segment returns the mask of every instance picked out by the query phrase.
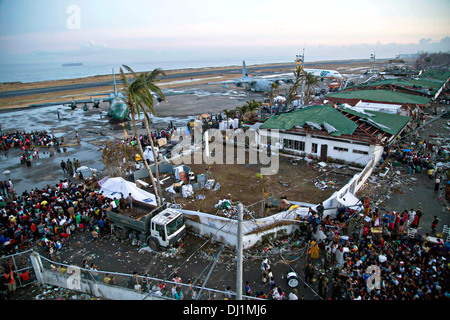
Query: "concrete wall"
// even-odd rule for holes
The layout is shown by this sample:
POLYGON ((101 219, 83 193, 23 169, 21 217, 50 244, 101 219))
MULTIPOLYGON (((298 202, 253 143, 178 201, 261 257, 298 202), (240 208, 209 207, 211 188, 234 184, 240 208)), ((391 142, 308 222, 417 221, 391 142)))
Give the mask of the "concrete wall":
MULTIPOLYGON (((376 158, 380 159, 383 152, 383 146, 371 144, 373 145, 359 143, 351 140, 331 137, 327 138, 310 134, 302 135, 297 135, 288 133, 280 132, 280 143, 281 149, 304 156, 310 156, 319 159, 321 155, 321 145, 327 145, 327 157, 330 157, 331 159, 344 161, 348 163, 353 163, 365 166, 371 159, 376 158), (305 147, 304 151, 293 149, 284 148, 284 139, 296 141, 301 141, 305 143, 305 147), (317 144, 317 152, 313 152, 313 144, 317 144), (363 154, 365 152, 368 154, 363 154)), ((260 132, 259 139, 263 136, 267 132, 260 132)), ((259 144, 262 140, 258 140, 259 144)))
MULTIPOLYGON (((278 222, 285 221, 294 220, 297 215, 304 217, 308 215, 309 207, 315 208, 318 204, 313 205, 309 204, 296 209, 280 212, 269 217, 251 220, 245 220, 243 223, 243 248, 246 249, 251 247, 261 241, 266 235, 275 235, 281 232, 288 234, 293 231, 296 227, 295 223, 280 226, 278 222)), ((195 211, 180 209, 186 216, 192 217, 186 221, 187 225, 191 227, 198 233, 230 246, 236 247, 237 241, 237 220, 230 219, 206 213, 195 211)), ((338 207, 351 206, 358 204, 358 200, 354 195, 364 184, 370 176, 377 162, 370 160, 363 170, 352 177, 346 185, 336 192, 326 200, 322 202, 325 209, 324 216, 330 215, 335 216, 338 207)))
POLYGON ((166 300, 166 299, 129 289, 122 287, 115 286, 104 283, 98 283, 94 281, 85 279, 81 277, 79 284, 75 285, 70 280, 68 275, 60 273, 59 271, 54 271, 44 268, 40 256, 36 253, 32 253, 30 256, 38 281, 41 285, 46 284, 78 291, 78 292, 92 295, 99 298, 111 300, 166 300))

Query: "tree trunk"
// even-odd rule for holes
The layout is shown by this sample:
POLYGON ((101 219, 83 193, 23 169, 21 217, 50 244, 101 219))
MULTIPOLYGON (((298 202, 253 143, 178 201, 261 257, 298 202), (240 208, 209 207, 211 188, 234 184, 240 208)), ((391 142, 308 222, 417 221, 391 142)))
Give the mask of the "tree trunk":
MULTIPOLYGON (((158 160, 156 156, 156 153, 154 149, 154 145, 152 137, 150 131, 150 126, 148 122, 148 120, 144 115, 144 121, 146 128, 148 137, 149 137, 153 155, 155 163, 155 174, 157 183, 158 195, 161 199, 162 197, 162 191, 160 181, 159 169, 158 164, 158 160)), ((145 158, 144 161, 146 162, 145 158)))
MULTIPOLYGON (((139 150, 142 157, 143 159, 143 151, 141 143, 139 137, 135 121, 136 110, 135 110, 134 106, 130 106, 130 110, 132 123, 139 150)), ((154 190, 158 206, 162 205, 161 204, 161 200, 159 196, 158 189, 156 184, 155 179, 148 164, 144 159, 143 163, 149 174, 154 190)))

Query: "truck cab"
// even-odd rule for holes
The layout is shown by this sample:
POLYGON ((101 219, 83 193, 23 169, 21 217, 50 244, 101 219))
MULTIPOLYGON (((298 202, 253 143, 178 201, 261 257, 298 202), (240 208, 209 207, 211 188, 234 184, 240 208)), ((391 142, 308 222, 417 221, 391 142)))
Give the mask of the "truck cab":
POLYGON ((185 219, 184 215, 180 212, 174 209, 168 208, 154 216, 150 221, 149 229, 150 229, 149 235, 146 242, 153 250, 157 250, 159 247, 163 247, 167 248, 172 246, 179 242, 186 232, 185 219))

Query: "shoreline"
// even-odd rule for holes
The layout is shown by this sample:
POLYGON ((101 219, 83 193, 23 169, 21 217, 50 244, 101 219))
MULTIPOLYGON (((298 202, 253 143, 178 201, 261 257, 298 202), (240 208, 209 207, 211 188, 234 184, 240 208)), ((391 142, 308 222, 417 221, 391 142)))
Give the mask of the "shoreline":
MULTIPOLYGON (((48 80, 24 82, 19 81, 5 82, 0 82, 0 92, 6 91, 10 91, 9 88, 2 88, 5 86, 11 86, 18 85, 22 86, 43 84, 41 85, 49 85, 61 82, 71 82, 75 81, 78 83, 82 83, 89 82, 85 80, 93 80, 97 81, 101 78, 112 78, 112 74, 107 74, 93 75, 75 78, 71 78, 52 80, 48 80)), ((240 68, 242 68, 242 65, 238 65, 210 67, 199 67, 171 69, 163 69, 168 74, 176 74, 186 72, 215 71, 219 71, 240 68)), ((314 61, 305 63, 305 68, 321 65, 333 65, 346 63, 365 62, 372 61, 369 59, 343 59, 341 60, 334 60, 314 61)), ((267 63, 247 65, 247 69, 251 69, 265 67, 271 67, 275 68, 289 64, 295 67, 295 62, 280 62, 278 63, 267 63)), ((151 70, 136 72, 138 74, 151 71, 151 70)), ((118 70, 115 74, 120 76, 120 72, 118 70)), ((378 61, 383 61, 388 59, 381 59, 378 61)))
MULTIPOLYGON (((67 97, 74 96, 78 99, 84 99, 88 98, 88 94, 95 92, 112 92, 112 85, 105 85, 105 82, 114 80, 112 74, 108 75, 97 75, 79 78, 60 80, 54 80, 20 83, 15 82, 11 83, 0 83, 0 92, 18 92, 17 96, 5 97, 0 98, 0 111, 10 111, 23 110, 28 109, 30 104, 63 101, 71 100, 67 97), (49 92, 24 95, 20 95, 20 91, 43 89, 48 89, 74 85, 80 84, 85 85, 93 84, 89 88, 79 89, 56 90, 49 92)), ((192 85, 203 85, 207 83, 212 75, 219 76, 224 80, 240 77, 241 66, 235 66, 194 68, 187 68, 172 70, 165 70, 168 78, 163 78, 158 81, 158 85, 164 85, 164 89, 186 87, 192 85), (181 81, 180 80, 197 79, 191 83, 181 81), (210 73, 208 76, 204 73, 210 73)), ((332 69, 340 70, 358 67, 371 67, 372 63, 371 59, 346 59, 344 60, 336 60, 320 61, 305 63, 305 68, 332 69)), ((251 65, 247 66, 250 76, 263 72, 280 73, 289 70, 293 70, 296 64, 292 63, 271 63, 251 65)), ((386 63, 387 59, 379 59, 376 64, 381 64, 386 63)), ((120 80, 120 73, 115 72, 116 80, 120 80)), ((355 73, 352 71, 346 73, 355 73)), ((135 72, 139 74, 143 72, 135 72)))

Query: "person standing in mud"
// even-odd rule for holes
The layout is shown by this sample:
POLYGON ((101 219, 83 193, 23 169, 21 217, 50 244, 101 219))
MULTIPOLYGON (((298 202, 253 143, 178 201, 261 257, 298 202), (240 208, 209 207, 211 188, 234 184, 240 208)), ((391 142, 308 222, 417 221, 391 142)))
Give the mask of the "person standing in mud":
POLYGON ((80 164, 78 160, 74 158, 73 157, 73 162, 74 172, 76 172, 76 171, 80 166, 80 164))
POLYGON ((65 164, 64 160, 62 160, 61 163, 61 168, 62 168, 64 175, 67 171, 66 162, 65 164))
POLYGON ((73 176, 73 165, 71 161, 69 160, 71 159, 68 159, 66 165, 68 174, 70 175, 68 176, 73 176))

